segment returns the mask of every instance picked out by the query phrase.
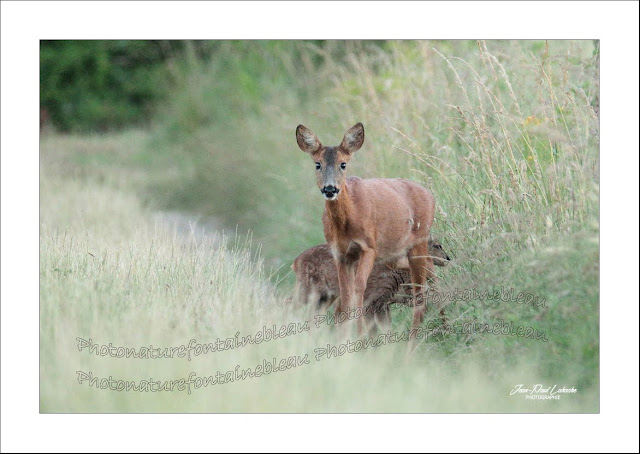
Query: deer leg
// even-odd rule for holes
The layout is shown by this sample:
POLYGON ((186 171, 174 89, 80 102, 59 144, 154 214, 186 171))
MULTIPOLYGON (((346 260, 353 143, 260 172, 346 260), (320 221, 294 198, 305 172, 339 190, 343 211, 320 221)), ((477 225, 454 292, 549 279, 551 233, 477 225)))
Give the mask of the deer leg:
POLYGON ((367 335, 371 337, 377 335, 377 328, 375 318, 375 308, 371 305, 366 305, 364 308, 364 315, 363 313, 364 321, 364 330, 367 335))
POLYGON ((348 328, 346 323, 344 323, 347 318, 347 312, 352 304, 354 291, 354 279, 355 277, 353 264, 348 264, 341 260, 336 260, 336 265, 338 276, 340 296, 337 300, 334 315, 334 319, 339 333, 339 337, 346 338, 348 328))
POLYGON ((414 310, 413 315, 411 338, 413 339, 418 329, 423 321, 426 308, 425 290, 425 285, 428 279, 435 279, 433 260, 429 255, 428 242, 422 242, 410 249, 408 254, 410 273, 412 285, 414 310))
POLYGON ((357 320, 357 331, 360 337, 363 333, 364 329, 363 328, 365 315, 364 310, 364 295, 366 288, 367 281, 370 275, 374 265, 376 255, 373 249, 362 250, 361 258, 356 262, 355 281, 355 290, 354 294, 356 314, 358 315, 357 320))
POLYGON ((373 300, 368 299, 366 292, 365 294, 364 302, 365 306, 364 310, 365 314, 365 328, 366 332, 369 337, 376 337, 379 331, 385 332, 391 328, 391 321, 389 305, 389 299, 385 293, 381 298, 373 300))
POLYGON ((375 337, 380 329, 386 331, 391 328, 390 308, 391 300, 393 296, 393 292, 385 285, 381 285, 380 280, 372 282, 370 278, 367 283, 367 287, 364 294, 365 315, 366 327, 369 337, 375 337))
MULTIPOLYGON (((426 278, 429 289, 434 290, 436 286, 437 282, 437 277, 435 273, 435 264, 433 260, 433 257, 429 251, 427 258, 426 269, 426 278)), ((440 306, 439 312, 443 325, 446 325, 446 318, 444 308, 440 306)))
POLYGON ((390 307, 387 301, 385 303, 379 306, 374 314, 376 331, 379 329, 384 332, 391 329, 391 320, 390 307))

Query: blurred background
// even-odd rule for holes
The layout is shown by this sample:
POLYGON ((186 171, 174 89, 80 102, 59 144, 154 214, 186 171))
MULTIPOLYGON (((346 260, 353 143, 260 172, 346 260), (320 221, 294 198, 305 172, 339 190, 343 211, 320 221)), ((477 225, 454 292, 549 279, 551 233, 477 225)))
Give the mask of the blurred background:
MULTIPOLYGON (((433 232, 454 261, 439 274, 441 290, 514 288, 546 300, 545 308, 481 301, 449 306, 449 320, 505 321, 546 331, 549 342, 491 335, 443 336, 424 343, 411 380, 431 380, 482 389, 485 399, 472 405, 452 387, 438 399, 427 386, 424 402, 398 395, 377 406, 364 400, 345 406, 345 400, 304 401, 305 386, 333 390, 331 378, 307 384, 295 371, 276 388, 301 393, 282 409, 277 402, 244 402, 241 397, 218 397, 220 411, 398 411, 596 411, 598 402, 599 158, 599 42, 591 41, 118 41, 40 41, 41 319, 41 373, 47 375, 40 402, 44 411, 125 411, 139 409, 207 411, 200 401, 192 407, 180 401, 133 403, 125 396, 90 404, 94 389, 84 395, 56 394, 67 373, 59 359, 69 357, 68 370, 78 367, 58 337, 61 329, 134 345, 155 337, 164 346, 196 334, 209 339, 240 327, 252 328, 270 320, 291 319, 291 310, 282 305, 294 285, 290 264, 305 249, 324 242, 320 218, 325 203, 315 185, 313 162, 298 149, 294 136, 297 124, 309 126, 325 144, 338 144, 347 128, 360 121, 365 125, 366 143, 352 161, 350 176, 408 178, 430 188, 438 202, 433 232), (562 380, 588 391, 567 406, 513 404, 494 389, 496 380, 527 382, 533 376, 541 380, 562 380), (176 258, 176 237, 187 235, 194 249, 176 258), (447 369, 454 376, 424 375, 427 355, 431 371, 447 369), (142 327, 138 335, 126 334, 126 326, 142 327)), ((405 386, 372 368, 370 386, 389 386, 400 393, 405 386)), ((409 310, 394 311, 394 327, 409 323, 409 310)))

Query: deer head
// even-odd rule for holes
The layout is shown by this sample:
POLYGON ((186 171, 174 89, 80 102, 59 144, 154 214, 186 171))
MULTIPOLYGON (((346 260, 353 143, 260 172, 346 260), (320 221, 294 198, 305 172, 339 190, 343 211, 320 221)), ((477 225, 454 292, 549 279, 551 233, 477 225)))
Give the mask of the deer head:
POLYGON ((296 130, 296 139, 301 150, 309 154, 315 163, 317 185, 326 200, 336 200, 346 181, 346 168, 351 157, 362 145, 364 141, 364 128, 361 123, 357 123, 346 132, 340 145, 326 147, 322 145, 315 134, 305 126, 299 125, 296 130))

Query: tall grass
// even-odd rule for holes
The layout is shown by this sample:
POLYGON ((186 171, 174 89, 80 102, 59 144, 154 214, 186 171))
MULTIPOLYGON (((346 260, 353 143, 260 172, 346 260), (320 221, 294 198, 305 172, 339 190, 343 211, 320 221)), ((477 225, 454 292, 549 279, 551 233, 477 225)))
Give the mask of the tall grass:
POLYGON ((409 177, 431 188, 436 196, 438 209, 434 229, 454 251, 462 264, 477 260, 488 266, 497 253, 508 254, 538 244, 546 235, 596 228, 598 214, 598 119, 594 105, 598 91, 597 60, 591 42, 433 43, 400 43, 391 43, 390 53, 360 54, 351 58, 351 71, 343 71, 343 78, 334 89, 335 110, 347 117, 364 119, 378 135, 374 140, 376 149, 366 157, 369 175, 409 177), (361 97, 371 102, 354 102, 361 97))
POLYGON ((338 50, 309 43, 288 43, 286 49, 264 43, 253 44, 247 60, 258 64, 239 70, 240 55, 231 46, 224 58, 194 63, 168 112, 170 120, 166 130, 171 137, 185 136, 171 150, 192 164, 192 177, 177 201, 225 217, 231 224, 239 223, 267 241, 266 255, 278 264, 288 263, 301 245, 321 241, 316 220, 322 208, 304 157, 296 149, 292 133, 298 123, 310 125, 326 143, 338 142, 345 129, 357 121, 363 121, 367 134, 366 146, 358 155, 353 172, 365 176, 399 176, 411 178, 432 189, 439 203, 435 230, 446 236, 456 249, 470 250, 487 237, 481 232, 510 235, 519 247, 551 231, 577 228, 597 218, 598 181, 597 50, 591 41, 445 42, 349 43, 338 50), (223 71, 232 74, 222 81, 250 79, 254 84, 236 83, 229 97, 219 75, 223 71), (285 218, 294 223, 286 234, 279 226, 285 218), (237 107, 240 99, 252 107, 237 107))
MULTIPOLYGON (((192 338, 201 343, 253 334, 274 324, 278 327, 305 320, 304 311, 284 305, 284 296, 269 282, 261 261, 246 243, 233 243, 216 237, 197 240, 195 235, 179 235, 157 222, 132 194, 107 184, 55 175, 43 169, 41 177, 40 346, 41 412, 310 412, 420 412, 425 411, 452 412, 549 412, 594 411, 598 396, 590 378, 583 384, 580 377, 590 377, 591 368, 583 375, 573 351, 566 353, 549 332, 556 355, 577 361, 570 369, 549 371, 547 365, 559 365, 555 356, 546 356, 547 346, 536 340, 509 346, 498 336, 484 339, 434 338, 410 363, 403 362, 404 342, 331 358, 315 357, 316 349, 337 344, 335 337, 327 327, 313 328, 278 340, 207 354, 192 358, 150 359, 114 358, 78 349, 78 338, 98 344, 137 349, 151 345, 162 348, 186 346, 192 338), (264 361, 306 355, 310 364, 262 377, 187 391, 157 392, 114 391, 76 382, 79 372, 103 379, 135 381, 148 380, 170 381, 188 377, 193 372, 199 378, 260 364, 264 361), (563 385, 579 387, 580 397, 566 396, 560 401, 529 402, 508 394, 516 383, 545 382, 551 375, 563 385)), ((580 316, 585 304, 557 309, 580 316)), ((545 267, 560 251, 554 251, 537 266, 545 267)), ((594 297, 572 285, 577 297, 594 297)), ((555 293, 562 297, 556 282, 549 283, 555 293)), ((48 142, 53 149, 42 150, 55 154, 55 141, 48 142)), ((576 278, 569 274, 564 282, 576 278)))
MULTIPOLYGON (((210 62, 194 57, 171 68, 174 84, 171 98, 152 130, 100 137, 43 136, 41 156, 41 406, 48 411, 239 411, 598 411, 598 391, 598 61, 597 47, 591 41, 445 42, 228 42, 210 62), (224 370, 256 364, 264 358, 304 354, 336 340, 328 329, 316 330, 265 344, 206 356, 194 363, 172 360, 109 360, 73 350, 75 337, 91 336, 101 343, 181 345, 195 337, 209 340, 304 318, 303 310, 283 304, 291 289, 290 263, 302 250, 324 241, 320 219, 323 203, 313 180, 312 162, 297 148, 293 134, 298 123, 311 127, 325 144, 338 144, 345 130, 359 120, 366 126, 366 143, 353 160, 350 173, 364 177, 405 177, 429 187, 436 196, 437 210, 433 231, 455 261, 439 275, 442 293, 474 288, 490 292, 511 288, 546 300, 543 307, 480 299, 448 304, 446 311, 450 323, 511 323, 545 332, 547 341, 478 333, 432 335, 409 364, 397 362, 399 344, 316 362, 287 372, 198 391, 202 400, 168 392, 162 399, 86 388, 77 384, 60 394, 59 388, 79 366, 103 375, 180 377, 191 370, 224 370), (252 233, 251 242, 175 234, 164 224, 150 221, 154 209, 177 209, 217 216, 233 231, 252 233), (532 403, 507 395, 516 383, 548 383, 579 387, 578 398, 532 403)), ((405 329, 411 316, 409 308, 393 308, 393 329, 405 329)), ((436 321, 436 311, 428 311, 427 323, 436 321)))

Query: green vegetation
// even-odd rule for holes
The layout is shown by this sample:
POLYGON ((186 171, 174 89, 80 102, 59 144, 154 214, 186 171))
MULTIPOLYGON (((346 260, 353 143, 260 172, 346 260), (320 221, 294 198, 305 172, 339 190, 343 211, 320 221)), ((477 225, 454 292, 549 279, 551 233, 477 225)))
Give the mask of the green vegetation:
POLYGON ((186 54, 207 58, 215 46, 215 42, 99 40, 42 40, 40 44, 40 80, 41 84, 40 99, 41 107, 47 111, 51 121, 59 130, 81 132, 99 131, 128 127, 138 124, 146 124, 156 105, 165 98, 167 85, 171 83, 171 74, 168 70, 173 62, 184 60, 186 54))
MULTIPOLYGON (((148 126, 100 135, 66 135, 46 130, 41 139, 41 408, 42 412, 93 411, 313 411, 598 412, 599 393, 599 212, 598 47, 593 41, 441 42, 245 42, 182 43, 170 58, 146 67, 158 77, 143 77, 155 91, 148 126), (544 300, 542 307, 480 298, 450 303, 446 310, 450 325, 511 323, 544 332, 547 341, 477 332, 433 334, 408 364, 401 361, 405 344, 390 345, 316 362, 313 349, 337 342, 328 328, 193 359, 133 360, 92 356, 75 348, 75 337, 127 347, 186 345, 191 338, 203 343, 304 319, 304 310, 284 304, 294 283, 289 264, 305 248, 324 242, 320 218, 324 203, 315 185, 312 162, 297 147, 294 136, 297 124, 309 125, 323 142, 337 144, 347 128, 360 120, 366 127, 366 143, 352 161, 350 174, 365 177, 406 177, 429 187, 437 198, 437 211, 433 231, 454 261, 446 270, 438 269, 442 294, 468 289, 491 292, 512 289, 544 300), (78 369, 108 378, 169 380, 252 366, 267 358, 309 354, 311 364, 272 375, 185 393, 126 393, 70 385, 78 369), (155 214, 172 210, 211 216, 225 226, 226 240, 220 233, 176 232, 155 214), (528 401, 508 394, 519 383, 575 386, 579 392, 556 401, 528 401)), ((394 329, 407 329, 411 309, 398 307, 393 310, 394 329)), ((437 311, 429 309, 426 324, 440 325, 437 311)), ((60 130, 77 129, 64 121, 54 123, 60 130)), ((125 124, 135 117, 121 117, 110 126, 125 124)), ((142 49, 151 43, 120 43, 142 49)), ((132 90, 145 90, 145 84, 131 83, 132 90)), ((129 92, 113 87, 118 96, 129 92)), ((50 89, 43 78, 42 93, 50 89)))

